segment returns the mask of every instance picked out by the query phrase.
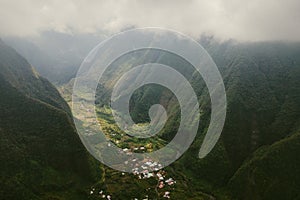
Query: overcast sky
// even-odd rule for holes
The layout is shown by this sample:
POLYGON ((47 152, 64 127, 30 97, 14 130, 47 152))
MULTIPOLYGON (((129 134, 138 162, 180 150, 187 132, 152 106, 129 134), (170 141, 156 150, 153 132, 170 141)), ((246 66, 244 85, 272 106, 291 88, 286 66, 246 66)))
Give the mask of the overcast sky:
POLYGON ((190 35, 194 37, 198 37, 204 33, 216 36, 221 39, 227 39, 231 38, 245 41, 249 40, 253 41, 264 40, 295 40, 300 41, 300 0, 184 0, 84 0, 0 0, 0 36, 32 36, 48 30, 71 33, 86 33, 103 32, 107 34, 111 34, 130 27, 145 27, 149 26, 170 28, 190 35))

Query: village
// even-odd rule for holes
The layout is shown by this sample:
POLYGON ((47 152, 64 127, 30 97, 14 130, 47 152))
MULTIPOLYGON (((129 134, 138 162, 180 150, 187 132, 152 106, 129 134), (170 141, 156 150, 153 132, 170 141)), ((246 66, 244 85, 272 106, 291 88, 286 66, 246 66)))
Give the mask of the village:
MULTIPOLYGON (((163 168, 162 164, 147 157, 142 160, 138 158, 134 157, 134 153, 140 153, 151 152, 158 148, 162 147, 164 144, 159 142, 162 140, 159 140, 154 142, 155 138, 148 139, 148 140, 141 144, 135 144, 136 140, 129 136, 125 134, 118 128, 116 124, 111 123, 110 119, 107 119, 107 109, 97 109, 98 114, 100 111, 100 118, 98 118, 102 130, 109 139, 114 144, 120 148, 119 153, 122 154, 126 154, 127 156, 131 156, 129 160, 124 161, 124 164, 128 166, 132 169, 131 173, 119 172, 118 176, 116 175, 119 179, 125 179, 129 176, 133 176, 138 185, 140 181, 151 180, 147 182, 150 182, 154 183, 145 190, 149 193, 149 195, 145 192, 144 197, 140 198, 132 196, 131 199, 136 200, 164 199, 170 199, 174 190, 176 184, 176 180, 167 173, 163 168), (156 194, 155 197, 151 197, 150 193, 151 194, 156 194)), ((110 200, 114 199, 113 195, 107 191, 103 188, 98 188, 93 187, 90 191, 90 196, 98 196, 99 199, 105 199, 110 200)), ((107 148, 112 147, 109 142, 107 148)))

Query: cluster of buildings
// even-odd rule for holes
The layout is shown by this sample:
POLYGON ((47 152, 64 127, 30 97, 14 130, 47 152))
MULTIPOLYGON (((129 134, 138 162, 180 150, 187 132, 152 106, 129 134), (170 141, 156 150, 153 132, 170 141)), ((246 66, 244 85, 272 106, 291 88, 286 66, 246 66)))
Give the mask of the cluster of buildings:
MULTIPOLYGON (((107 194, 104 194, 104 192, 102 189, 101 192, 100 190, 98 194, 100 198, 108 200, 112 200, 112 199, 111 195, 107 194)), ((92 188, 90 192, 90 195, 94 195, 95 193, 95 188, 92 188)))

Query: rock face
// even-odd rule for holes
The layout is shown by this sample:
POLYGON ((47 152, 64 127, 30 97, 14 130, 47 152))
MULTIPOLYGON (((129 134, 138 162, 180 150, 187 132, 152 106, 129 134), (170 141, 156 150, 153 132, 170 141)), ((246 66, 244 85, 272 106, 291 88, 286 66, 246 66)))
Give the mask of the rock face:
POLYGON ((82 145, 78 136, 75 131, 69 107, 52 84, 42 77, 38 75, 26 60, 9 47, 0 41, 0 148, 0 199, 83 199, 85 195, 84 191, 93 180, 91 163, 94 162, 89 156, 82 145))

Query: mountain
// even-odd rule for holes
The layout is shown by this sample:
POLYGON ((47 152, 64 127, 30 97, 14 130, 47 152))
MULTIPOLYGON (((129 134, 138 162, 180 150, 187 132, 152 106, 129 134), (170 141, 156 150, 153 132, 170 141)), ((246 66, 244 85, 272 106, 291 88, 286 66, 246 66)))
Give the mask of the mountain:
POLYGON ((299 140, 300 104, 300 44, 279 42, 239 43, 234 42, 220 43, 213 40, 204 41, 203 44, 215 61, 221 72, 225 83, 228 101, 228 107, 227 116, 222 136, 214 150, 206 158, 191 163, 193 153, 193 146, 183 162, 189 165, 194 173, 193 175, 199 179, 211 183, 216 187, 222 188, 232 194, 232 198, 241 199, 296 199, 300 194, 299 182, 300 178, 299 170, 297 168, 300 160, 298 156, 300 152, 299 140))
POLYGON ((300 188, 299 166, 300 162, 299 156, 300 150, 300 136, 299 131, 291 136, 281 140, 269 146, 262 147, 253 154, 250 159, 246 160, 230 180, 229 187, 234 195, 240 199, 288 199, 298 199, 300 196, 299 192, 300 188))
MULTIPOLYGON (((178 129, 179 114, 178 101, 168 89, 157 85, 148 85, 135 91, 130 101, 130 112, 133 120, 139 123, 149 123, 148 111, 151 105, 159 103, 165 106, 170 117, 164 129, 155 137, 147 140, 128 137, 115 125, 108 105, 113 85, 124 71, 133 66, 147 62, 156 62, 171 66, 177 70, 188 79, 199 99, 201 115, 201 121, 195 141, 183 156, 173 164, 165 168, 163 172, 176 180, 176 184, 158 190, 158 182, 155 177, 144 179, 128 174, 124 174, 95 163, 86 154, 75 132, 68 107, 51 84, 36 73, 29 64, 14 51, 2 44, 1 59, 1 93, 5 99, 1 99, 1 153, 1 160, 9 160, 2 165, 1 188, 5 188, 0 195, 10 198, 8 191, 16 191, 28 199, 55 197, 63 199, 77 198, 86 199, 85 189, 91 184, 96 172, 98 178, 88 199, 99 199, 98 193, 103 191, 112 195, 113 199, 140 199, 148 197, 152 199, 164 198, 164 192, 171 191, 171 199, 234 199, 257 200, 272 199, 300 199, 300 173, 299 169, 300 159, 300 79, 300 44, 283 42, 257 42, 241 43, 234 41, 219 42, 212 37, 202 37, 199 41, 209 53, 217 65, 223 78, 227 95, 227 117, 221 137, 213 150, 203 159, 198 158, 199 149, 208 126, 210 118, 210 101, 206 87, 200 75, 194 72, 192 67, 182 59, 161 51, 150 52, 141 50, 116 60, 105 73, 98 87, 97 96, 97 114, 107 136, 122 149, 133 149, 144 147, 146 152, 161 148, 172 138, 178 129), (82 158, 76 159, 70 155, 77 154, 77 148, 82 158), (93 164, 102 170, 94 172, 93 164), (78 170, 78 162, 84 170, 78 170), (52 146, 55 142, 59 146, 52 146)), ((67 102, 71 100, 70 96, 74 79, 60 88, 67 102)), ((74 76, 67 73, 69 78, 74 76)))
POLYGON ((0 199, 85 199, 87 194, 86 192, 94 180, 96 171, 94 166, 94 162, 83 147, 74 127, 69 108, 52 84, 38 74, 29 63, 14 50, 0 41, 0 91, 1 95, 0 104, 0 156, 1 160, 0 169, 0 199))
POLYGON ((91 49, 106 38, 103 34, 71 34, 63 33, 52 31, 45 31, 38 36, 26 37, 4 37, 3 39, 5 43, 12 47, 32 64, 41 75, 49 80, 53 83, 60 85, 66 83, 75 76, 78 69, 81 63, 85 57, 91 49))
MULTIPOLYGON (((210 101, 206 87, 199 74, 192 74, 191 66, 179 58, 164 52, 150 52, 145 50, 137 51, 133 54, 125 55, 114 62, 106 72, 98 88, 96 104, 100 107, 99 119, 111 119, 111 113, 106 111, 113 85, 124 71, 133 66, 149 62, 156 62, 173 67, 189 79, 199 99, 202 115, 197 137, 190 149, 176 162, 171 166, 165 169, 170 170, 178 169, 190 180, 187 184, 192 187, 190 193, 200 191, 212 194, 219 199, 294 199, 299 198, 300 192, 299 182, 300 174, 298 169, 300 148, 299 144, 300 114, 300 43, 273 42, 239 43, 235 41, 219 42, 211 38, 203 37, 199 42, 207 49, 219 68, 226 88, 228 105, 227 116, 221 138, 211 153, 203 159, 198 159, 197 155, 210 118, 210 101)), ((173 138, 178 126, 178 103, 175 97, 166 88, 154 85, 148 85, 137 90, 131 99, 130 110, 132 118, 138 123, 149 123, 148 111, 151 105, 160 103, 165 106, 170 117, 164 129, 159 133, 159 137, 166 142, 173 138)), ((108 128, 107 134, 113 141, 117 141, 119 137, 112 122, 106 121, 108 128)), ((127 145, 119 145, 128 148, 128 142, 134 143, 131 138, 126 139, 127 145)), ((148 140, 141 142, 147 144, 148 140)))

